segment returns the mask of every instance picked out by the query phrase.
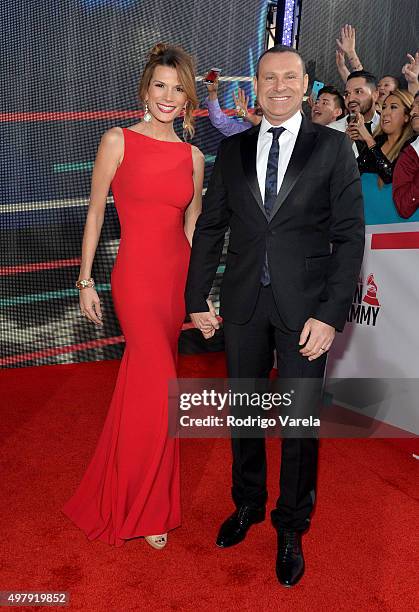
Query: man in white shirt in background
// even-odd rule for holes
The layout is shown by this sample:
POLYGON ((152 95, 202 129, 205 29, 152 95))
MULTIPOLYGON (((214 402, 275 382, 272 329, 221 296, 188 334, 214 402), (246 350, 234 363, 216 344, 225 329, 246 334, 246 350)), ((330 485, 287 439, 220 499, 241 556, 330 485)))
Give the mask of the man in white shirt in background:
POLYGON ((345 105, 343 97, 339 91, 333 85, 325 85, 319 92, 316 101, 313 103, 311 111, 311 121, 316 124, 328 126, 345 116, 345 105))
MULTIPOLYGON (((327 125, 331 128, 343 132, 347 132, 349 122, 358 114, 362 114, 367 129, 372 134, 380 122, 380 116, 376 111, 376 103, 379 95, 376 77, 367 71, 362 70, 353 72, 349 75, 346 83, 344 95, 345 105, 349 115, 327 125)), ((362 141, 353 140, 353 151, 356 158, 360 155, 362 150, 365 145, 362 141)))

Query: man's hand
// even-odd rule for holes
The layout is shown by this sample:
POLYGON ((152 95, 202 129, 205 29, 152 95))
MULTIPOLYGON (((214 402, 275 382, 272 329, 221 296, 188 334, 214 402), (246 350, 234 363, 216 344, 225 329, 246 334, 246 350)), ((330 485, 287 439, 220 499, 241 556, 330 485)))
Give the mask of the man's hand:
POLYGON ((414 96, 418 88, 419 78, 419 51, 416 52, 414 57, 408 53, 407 55, 409 62, 402 67, 402 71, 408 83, 409 90, 414 96))
POLYGON ((217 76, 213 83, 205 83, 207 89, 209 94, 209 99, 212 100, 216 100, 218 96, 219 77, 217 76))
POLYGON ((304 348, 300 349, 300 353, 310 361, 311 361, 320 357, 330 349, 335 336, 335 327, 313 318, 309 318, 306 322, 300 336, 299 345, 305 345, 304 348))
POLYGON ((202 333, 205 339, 209 339, 215 334, 215 330, 220 328, 218 320, 216 316, 216 312, 211 300, 207 299, 207 303, 209 307, 209 311, 197 313, 190 313, 191 319, 196 328, 198 328, 202 333))
POLYGON ((355 53, 355 28, 348 24, 347 24, 342 27, 340 32, 341 38, 336 40, 337 45, 339 49, 349 57, 353 57, 355 53))

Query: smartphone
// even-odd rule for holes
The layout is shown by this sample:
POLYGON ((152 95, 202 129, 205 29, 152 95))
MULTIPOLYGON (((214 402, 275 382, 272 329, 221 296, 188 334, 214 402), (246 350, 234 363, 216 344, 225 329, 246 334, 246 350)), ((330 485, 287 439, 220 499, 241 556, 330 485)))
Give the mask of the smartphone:
POLYGON ((316 102, 318 95, 319 91, 326 85, 322 82, 315 80, 313 83, 312 87, 311 96, 314 102, 315 100, 316 102))
POLYGON ((213 84, 222 71, 222 69, 218 68, 211 68, 208 72, 203 79, 203 83, 208 84, 213 84))
POLYGON ((357 119, 357 114, 353 112, 350 112, 347 117, 347 124, 355 122, 357 119))

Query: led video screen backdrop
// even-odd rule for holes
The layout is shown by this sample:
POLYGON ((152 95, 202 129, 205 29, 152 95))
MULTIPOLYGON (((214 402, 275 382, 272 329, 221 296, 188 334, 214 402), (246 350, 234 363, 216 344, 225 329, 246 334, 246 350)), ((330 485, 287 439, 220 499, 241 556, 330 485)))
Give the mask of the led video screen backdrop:
MULTIPOLYGON (((0 3, 0 17, 3 27, 0 42, 0 57, 2 80, 0 198, 1 365, 5 368, 118 358, 122 355, 124 340, 113 309, 110 288, 110 275, 119 244, 120 228, 111 193, 108 199, 104 224, 92 271, 103 306, 104 328, 97 328, 79 315, 78 290, 73 287, 79 272, 82 237, 88 204, 91 171, 101 134, 114 125, 128 126, 138 121, 137 87, 148 51, 158 41, 180 44, 196 58, 197 75, 202 75, 212 66, 222 67, 225 79, 220 85, 219 96, 222 108, 233 108, 232 92, 240 85, 251 91, 251 82, 237 78, 253 76, 257 58, 264 46, 266 11, 266 1, 245 0, 239 5, 219 1, 183 0, 179 3, 164 3, 147 0, 67 0, 18 1, 0 3)), ((205 187, 221 136, 210 124, 204 110, 206 87, 198 80, 197 88, 202 110, 198 113, 194 143, 204 152, 206 161, 205 187)), ((215 302, 223 267, 221 263, 213 291, 215 302)), ((176 128, 182 133, 181 118, 176 128)))

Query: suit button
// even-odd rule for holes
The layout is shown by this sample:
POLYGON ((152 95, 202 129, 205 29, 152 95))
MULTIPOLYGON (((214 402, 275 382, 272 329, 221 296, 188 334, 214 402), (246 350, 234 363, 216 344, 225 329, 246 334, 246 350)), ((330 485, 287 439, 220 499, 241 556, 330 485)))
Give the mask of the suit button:
POLYGON ((271 230, 270 233, 271 237, 272 236, 276 235, 276 231, 275 230, 271 230))

